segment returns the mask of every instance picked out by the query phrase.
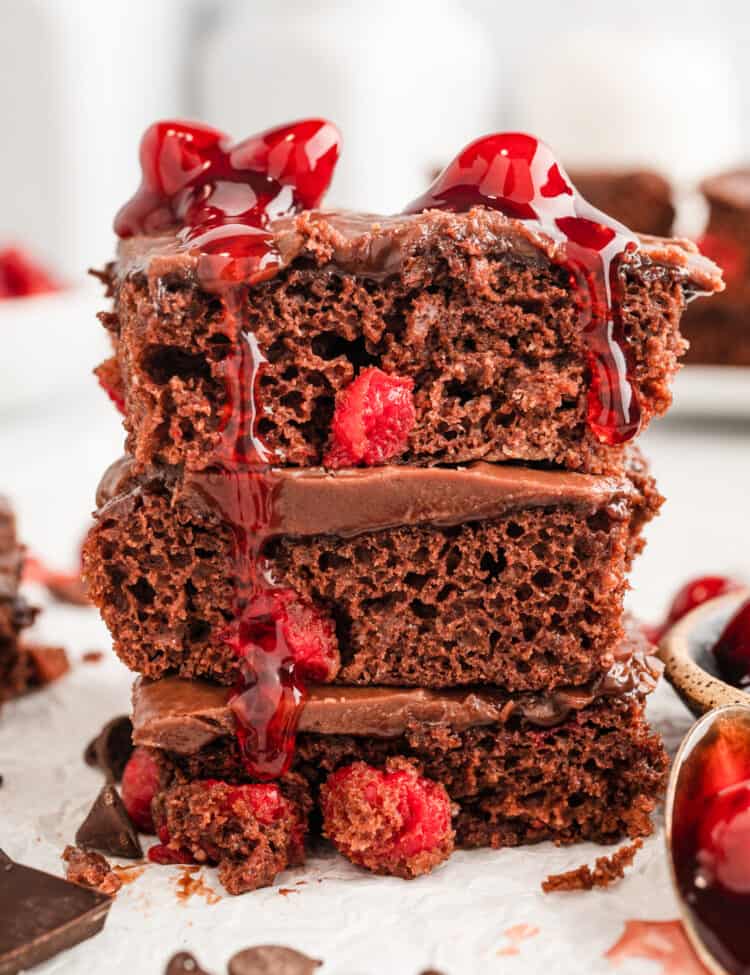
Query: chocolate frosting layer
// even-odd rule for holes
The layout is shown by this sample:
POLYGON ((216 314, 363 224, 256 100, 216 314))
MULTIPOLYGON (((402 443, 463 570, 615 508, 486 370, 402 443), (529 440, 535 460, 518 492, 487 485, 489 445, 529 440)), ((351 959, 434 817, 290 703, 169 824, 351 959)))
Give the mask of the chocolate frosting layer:
MULTIPOLYGON (((477 207, 464 214, 432 210, 423 213, 387 216, 337 211, 306 211, 296 216, 280 218, 270 225, 281 260, 281 270, 300 257, 314 260, 318 265, 338 272, 378 280, 407 270, 410 256, 418 252, 432 236, 447 236, 467 242, 479 252, 489 248, 506 251, 527 262, 559 262, 561 258, 560 243, 543 228, 533 223, 511 219, 498 211, 477 207)), ((119 242, 117 272, 120 277, 140 272, 156 278, 172 275, 193 275, 197 262, 197 254, 186 250, 175 234, 156 237, 137 236, 119 242)), ((705 292, 721 290, 723 286, 719 268, 700 254, 695 244, 688 240, 641 237, 639 248, 623 260, 636 266, 644 261, 673 268, 681 274, 694 290, 705 292)))
MULTIPOLYGON (((456 689, 440 691, 416 688, 311 686, 300 717, 299 731, 324 735, 341 734, 387 738, 398 737, 415 725, 446 725, 459 732, 475 727, 505 723, 513 715, 536 727, 550 727, 562 722, 573 712, 587 707, 598 697, 642 696, 651 692, 662 670, 659 660, 626 644, 600 679, 581 687, 560 688, 545 694, 529 693, 511 695, 496 689, 456 689)), ((138 678, 133 688, 133 743, 184 755, 192 755, 218 739, 235 734, 235 720, 227 701, 228 689, 204 681, 167 677, 154 682, 138 678)))
MULTIPOLYGON (((630 479, 477 462, 468 466, 455 468, 388 466, 327 472, 321 469, 279 469, 262 476, 271 478, 274 488, 274 513, 271 534, 292 536, 337 535, 343 537, 400 526, 423 524, 447 526, 499 517, 509 511, 523 508, 565 505, 597 510, 604 506, 622 504, 637 493, 630 479)), ((123 458, 106 471, 97 491, 97 502, 102 508, 115 499, 139 490, 144 482, 164 474, 151 474, 140 480, 132 477, 129 459, 123 458)), ((222 473, 196 473, 175 482, 175 499, 195 503, 198 498, 210 503, 223 477, 222 473)), ((257 473, 247 471, 247 478, 259 477, 257 473)))

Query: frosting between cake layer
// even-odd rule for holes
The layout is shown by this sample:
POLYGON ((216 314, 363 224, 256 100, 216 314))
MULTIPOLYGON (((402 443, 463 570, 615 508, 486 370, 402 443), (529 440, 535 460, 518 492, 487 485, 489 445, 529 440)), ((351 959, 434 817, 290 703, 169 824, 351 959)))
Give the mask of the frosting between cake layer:
MULTIPOLYGON (((607 672, 602 677, 582 687, 563 687, 545 694, 525 692, 514 696, 495 689, 434 690, 417 688, 311 686, 300 716, 298 731, 324 735, 341 734, 387 738, 398 737, 415 725, 443 725, 460 732, 475 727, 503 724, 514 715, 530 725, 543 728, 561 724, 571 713, 587 707, 599 697, 643 696, 651 692, 662 670, 658 660, 641 649, 632 652, 632 644, 626 642, 607 672)), ((133 690, 133 743, 186 755, 194 754, 217 739, 234 734, 235 719, 227 700, 226 688, 205 681, 168 677, 153 682, 138 677, 133 690)))
MULTIPOLYGON (((638 494, 635 486, 629 479, 478 462, 461 468, 425 468, 393 465, 328 472, 322 469, 275 469, 265 474, 250 470, 242 474, 249 479, 263 477, 269 479, 274 491, 273 516, 269 534, 299 537, 321 535, 348 537, 369 531, 422 524, 449 526, 499 517, 505 513, 523 508, 565 505, 595 510, 605 506, 617 506, 638 494)), ((160 472, 140 478, 133 477, 129 458, 121 458, 104 474, 97 493, 100 517, 106 517, 107 508, 142 490, 144 484, 171 475, 160 472)), ((215 491, 211 488, 225 476, 219 472, 186 473, 181 480, 175 479, 174 500, 194 504, 210 504, 215 491)))

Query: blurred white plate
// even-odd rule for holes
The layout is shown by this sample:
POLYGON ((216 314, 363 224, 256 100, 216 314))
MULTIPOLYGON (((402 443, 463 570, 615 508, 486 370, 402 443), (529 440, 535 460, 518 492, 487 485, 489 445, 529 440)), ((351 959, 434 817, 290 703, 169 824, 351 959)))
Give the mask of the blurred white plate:
POLYGON ((686 415, 706 417, 750 417, 750 368, 726 366, 705 366, 691 365, 685 367, 678 373, 673 388, 673 405, 670 415, 686 415))
POLYGON ((3 351, 0 361, 0 411, 9 412, 21 407, 28 408, 37 403, 55 408, 51 397, 66 394, 74 395, 77 388, 97 382, 91 371, 108 353, 108 340, 104 330, 96 318, 96 313, 108 307, 101 290, 93 283, 87 282, 58 293, 0 301, 0 333, 3 351))

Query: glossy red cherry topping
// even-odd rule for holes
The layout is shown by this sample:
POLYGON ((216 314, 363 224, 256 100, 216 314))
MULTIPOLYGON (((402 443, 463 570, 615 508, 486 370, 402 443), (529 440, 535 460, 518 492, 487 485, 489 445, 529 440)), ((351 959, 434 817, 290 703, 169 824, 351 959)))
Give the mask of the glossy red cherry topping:
POLYGON ((633 438, 640 428, 641 410, 628 374, 627 345, 621 311, 623 294, 622 257, 638 248, 636 236, 587 202, 578 193, 549 147, 534 137, 520 133, 499 133, 476 140, 464 149, 437 178, 428 191, 405 209, 408 214, 436 208, 461 213, 478 206, 496 209, 510 217, 527 222, 561 246, 560 264, 569 272, 578 295, 588 353, 589 383, 587 419, 591 430, 600 441, 610 445, 621 444, 633 438))
POLYGON ((324 460, 326 467, 333 468, 383 464, 404 451, 416 417, 413 396, 413 383, 411 379, 386 374, 379 369, 372 367, 364 370, 338 395, 333 419, 330 446, 324 460))
POLYGON ((61 290, 61 285, 47 270, 27 255, 24 251, 14 247, 8 247, 0 250, 0 299, 24 297, 53 292, 61 290))
POLYGON ((317 207, 329 185, 338 158, 340 142, 338 131, 331 123, 320 119, 307 119, 259 133, 233 145, 224 133, 203 124, 168 120, 155 123, 144 134, 139 151, 143 182, 133 198, 120 210, 115 220, 115 232, 121 237, 177 231, 184 248, 199 254, 198 271, 205 286, 219 290, 234 283, 253 283, 274 272, 280 260, 267 227, 274 218, 317 207))
POLYGON ((139 747, 134 750, 123 771, 121 789, 123 802, 130 818, 141 832, 154 833, 154 826, 151 809, 152 801, 159 787, 159 774, 158 767, 151 754, 147 749, 139 747))
POLYGON ((742 688, 750 688, 750 599, 743 604, 726 625, 713 649, 714 654, 721 676, 730 683, 742 688))
MULTIPOLYGON (((220 636, 238 657, 238 678, 230 700, 248 773, 261 779, 281 776, 291 762, 296 727, 304 693, 304 679, 326 680, 339 668, 333 625, 287 590, 274 586, 263 553, 272 531, 277 480, 272 467, 274 458, 257 431, 262 405, 260 385, 265 359, 253 336, 243 333, 240 309, 242 288, 275 272, 280 261, 269 226, 274 219, 319 206, 332 177, 339 153, 339 133, 329 121, 308 119, 263 132, 233 145, 224 133, 202 124, 171 121, 156 122, 144 135, 140 150, 142 181, 138 191, 116 216, 115 231, 123 239, 138 234, 176 233, 181 248, 197 257, 197 272, 203 287, 216 292, 222 302, 227 334, 236 336, 222 365, 226 401, 219 425, 220 441, 208 469, 195 478, 233 532, 235 590, 234 623, 220 636)), ((104 379, 109 394, 118 395, 114 384, 104 379)))
POLYGON ((750 915, 750 720, 740 720, 735 716, 723 715, 716 718, 685 756, 679 772, 672 813, 672 856, 678 888, 691 912, 693 921, 705 945, 726 971, 738 975, 750 971, 750 940, 747 936, 747 926, 750 915))

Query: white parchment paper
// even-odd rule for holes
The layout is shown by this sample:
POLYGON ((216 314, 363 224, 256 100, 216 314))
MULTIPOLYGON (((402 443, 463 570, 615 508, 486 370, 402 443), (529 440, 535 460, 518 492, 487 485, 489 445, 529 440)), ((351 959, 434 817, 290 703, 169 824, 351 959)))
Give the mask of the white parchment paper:
MULTIPOLYGON (((279 877, 276 886, 234 899, 224 893, 211 868, 201 871, 205 887, 218 893, 219 899, 196 893, 184 901, 177 897, 181 868, 150 865, 119 892, 102 934, 43 965, 39 975, 87 972, 132 975, 160 975, 169 956, 179 949, 191 949, 208 971, 223 975, 226 961, 237 949, 260 943, 283 943, 325 961, 320 975, 416 975, 430 967, 450 975, 481 973, 647 973, 660 971, 652 962, 629 958, 616 969, 604 954, 619 938, 628 919, 663 920, 677 917, 677 908, 668 880, 660 816, 656 834, 644 844, 625 880, 607 891, 543 895, 539 884, 550 873, 575 867, 611 850, 587 844, 559 850, 550 844, 515 850, 459 852, 433 874, 410 882, 370 876, 331 852, 279 877)), ((50 604, 36 628, 36 636, 68 646, 73 662, 72 673, 55 685, 7 706, 0 717, 0 844, 14 859, 62 875, 61 850, 73 837, 103 781, 101 775, 83 764, 83 747, 110 717, 128 710, 132 676, 114 659, 105 630, 94 611, 50 604), (105 658, 97 663, 83 663, 83 651, 105 649, 105 658)), ((650 718, 672 749, 690 724, 690 717, 668 687, 661 686, 650 702, 650 718)))

